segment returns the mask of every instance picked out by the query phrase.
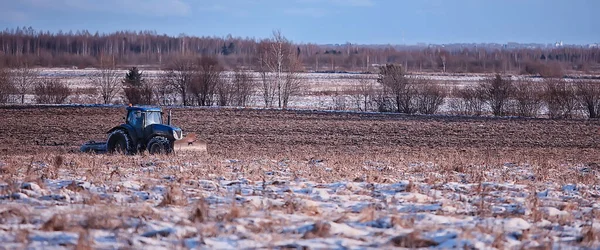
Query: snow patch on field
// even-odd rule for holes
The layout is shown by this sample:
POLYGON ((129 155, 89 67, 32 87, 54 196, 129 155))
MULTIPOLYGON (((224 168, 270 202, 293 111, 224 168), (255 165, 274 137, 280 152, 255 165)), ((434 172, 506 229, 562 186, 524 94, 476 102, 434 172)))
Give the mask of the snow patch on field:
MULTIPOLYGON (((456 183, 428 183, 416 175, 384 183, 357 181, 342 181, 330 183, 318 183, 295 178, 282 161, 275 171, 266 171, 262 180, 249 180, 232 170, 231 177, 217 176, 207 179, 196 179, 188 175, 175 175, 193 169, 189 166, 156 167, 151 173, 146 166, 120 168, 118 173, 104 181, 96 181, 64 171, 58 178, 35 181, 0 182, 0 240, 6 248, 52 249, 86 244, 97 248, 169 248, 174 247, 220 249, 259 248, 303 248, 322 249, 416 247, 459 248, 465 247, 480 248, 511 248, 549 246, 561 248, 570 248, 579 246, 600 247, 597 236, 589 236, 588 230, 598 230, 600 221, 591 218, 598 195, 598 186, 578 184, 537 183, 537 186, 506 182, 456 183)), ((527 176, 535 175, 530 166, 513 166, 514 172, 527 176)), ((490 170, 484 174, 493 175, 495 170, 490 170)), ((225 162, 241 164, 236 160, 225 162)))

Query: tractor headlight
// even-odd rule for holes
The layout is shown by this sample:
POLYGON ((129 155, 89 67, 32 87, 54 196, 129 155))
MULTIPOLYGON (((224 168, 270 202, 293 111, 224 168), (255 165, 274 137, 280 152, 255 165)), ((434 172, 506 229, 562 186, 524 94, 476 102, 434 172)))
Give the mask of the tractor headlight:
POLYGON ((182 138, 182 131, 180 130, 173 130, 173 137, 177 140, 183 139, 182 138))

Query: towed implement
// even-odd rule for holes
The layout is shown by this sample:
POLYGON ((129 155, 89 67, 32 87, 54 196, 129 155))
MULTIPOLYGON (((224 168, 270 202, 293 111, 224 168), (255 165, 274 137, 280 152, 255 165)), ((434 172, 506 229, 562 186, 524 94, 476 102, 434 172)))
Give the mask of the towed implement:
POLYGON ((172 125, 170 111, 167 117, 167 123, 163 124, 163 113, 161 109, 156 107, 145 107, 129 106, 127 109, 127 115, 125 118, 125 123, 117 126, 107 131, 108 137, 106 142, 98 142, 90 141, 82 145, 80 149, 81 152, 109 153, 136 154, 147 150, 151 154, 169 154, 175 151, 194 151, 207 152, 206 143, 197 139, 196 134, 192 133, 184 136, 182 129, 172 125))

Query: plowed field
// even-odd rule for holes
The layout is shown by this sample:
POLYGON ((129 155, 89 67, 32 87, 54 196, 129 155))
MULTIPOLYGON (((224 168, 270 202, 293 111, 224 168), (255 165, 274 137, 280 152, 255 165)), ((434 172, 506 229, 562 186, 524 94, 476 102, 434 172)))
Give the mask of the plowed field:
MULTIPOLYGON (((558 157, 565 160, 577 160, 594 161, 599 158, 600 146, 599 121, 580 120, 510 119, 453 117, 441 116, 410 116, 391 114, 314 112, 244 109, 184 108, 173 109, 174 123, 188 132, 195 132, 208 141, 211 155, 226 157, 325 157, 335 155, 347 155, 373 157, 399 157, 411 155, 430 156, 449 153, 490 157, 533 157, 537 158, 558 157)), ((2 107, 0 153, 10 155, 24 155, 32 153, 77 151, 79 146, 87 140, 106 140, 106 131, 123 121, 125 109, 109 107, 30 107, 2 107)))

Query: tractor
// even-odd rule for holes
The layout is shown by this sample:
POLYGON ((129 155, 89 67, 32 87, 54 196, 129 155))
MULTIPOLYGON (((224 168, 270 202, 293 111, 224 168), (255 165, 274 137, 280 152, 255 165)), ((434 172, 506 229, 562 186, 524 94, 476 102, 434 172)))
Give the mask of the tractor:
POLYGON ((125 118, 125 123, 117 126, 111 129, 107 132, 108 138, 106 142, 99 142, 90 141, 81 146, 80 150, 83 152, 92 152, 101 153, 105 152, 112 153, 133 154, 140 153, 146 150, 151 154, 168 154, 173 153, 175 149, 182 150, 206 151, 206 144, 198 142, 198 145, 193 145, 196 141, 195 134, 190 134, 184 138, 182 129, 171 125, 171 112, 169 111, 166 124, 163 123, 163 114, 162 109, 155 107, 130 106, 126 108, 127 114, 125 118))

